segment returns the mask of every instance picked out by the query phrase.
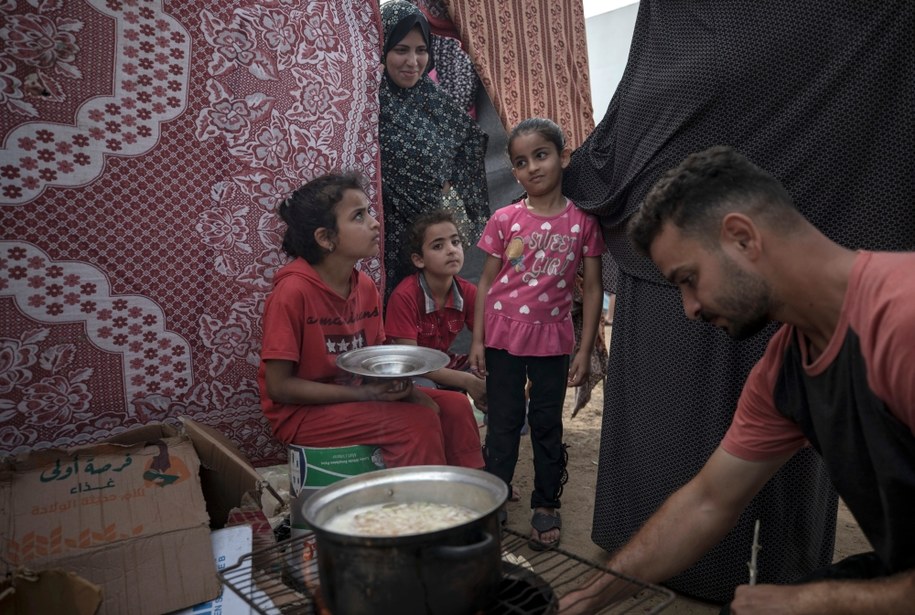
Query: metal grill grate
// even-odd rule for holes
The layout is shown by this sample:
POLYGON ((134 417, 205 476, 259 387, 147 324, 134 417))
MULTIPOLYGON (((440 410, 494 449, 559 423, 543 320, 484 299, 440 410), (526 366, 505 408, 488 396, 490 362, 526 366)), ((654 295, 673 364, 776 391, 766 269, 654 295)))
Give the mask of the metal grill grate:
MULTIPOLYGON (((275 545, 246 555, 235 565, 222 571, 220 575, 225 586, 235 592, 257 612, 265 615, 300 614, 326 615, 327 611, 321 608, 314 544, 311 534, 279 542, 275 545)), ((502 532, 503 568, 504 575, 497 603, 485 615, 546 615, 555 613, 559 598, 579 587, 598 571, 620 576, 605 568, 559 548, 536 552, 527 548, 527 536, 506 528, 502 532)), ((630 583, 642 588, 637 596, 597 612, 603 614, 642 613, 660 613, 676 600, 674 593, 667 589, 626 578, 630 583)))

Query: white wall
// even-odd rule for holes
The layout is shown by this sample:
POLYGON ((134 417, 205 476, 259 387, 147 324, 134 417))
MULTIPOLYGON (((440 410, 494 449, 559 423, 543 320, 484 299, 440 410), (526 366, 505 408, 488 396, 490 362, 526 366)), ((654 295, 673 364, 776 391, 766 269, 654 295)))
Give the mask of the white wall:
POLYGON ((637 0, 582 0, 584 15, 586 19, 596 15, 602 14, 637 2, 637 0))
POLYGON ((584 0, 588 56, 595 124, 601 120, 621 78, 626 64, 638 9, 638 3, 629 3, 616 0, 584 0), (618 7, 621 3, 626 5, 601 13, 593 12, 603 7, 607 7, 609 2, 618 7))

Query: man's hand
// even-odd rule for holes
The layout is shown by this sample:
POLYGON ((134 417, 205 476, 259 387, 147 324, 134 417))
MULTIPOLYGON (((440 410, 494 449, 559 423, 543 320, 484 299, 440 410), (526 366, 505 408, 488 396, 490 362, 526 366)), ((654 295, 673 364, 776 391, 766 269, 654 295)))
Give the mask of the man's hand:
POLYGON ((793 609, 798 589, 804 586, 760 584, 752 586, 748 585, 741 585, 735 591, 735 595, 730 606, 731 615, 760 615, 771 614, 790 615, 796 612, 793 609))
MULTIPOLYGON (((668 498, 658 511, 650 517, 632 539, 614 554, 605 567, 622 575, 648 583, 658 583, 686 569, 722 539, 733 526, 742 510, 792 453, 787 453, 768 461, 752 462, 735 457, 719 446, 697 476, 668 498)), ((562 614, 596 613, 602 608, 637 593, 639 587, 606 572, 587 582, 580 591, 572 592, 561 600, 562 614)))
POLYGON ((590 615, 603 608, 630 597, 643 589, 641 585, 631 583, 615 575, 601 571, 592 577, 580 588, 561 597, 559 603, 559 615, 590 615))
POLYGON ((912 613, 915 602, 915 571, 910 570, 887 577, 863 580, 827 580, 795 585, 742 585, 737 587, 730 607, 732 615, 812 615, 826 613, 833 615, 856 615, 864 613, 879 613, 885 615, 903 615, 912 613))

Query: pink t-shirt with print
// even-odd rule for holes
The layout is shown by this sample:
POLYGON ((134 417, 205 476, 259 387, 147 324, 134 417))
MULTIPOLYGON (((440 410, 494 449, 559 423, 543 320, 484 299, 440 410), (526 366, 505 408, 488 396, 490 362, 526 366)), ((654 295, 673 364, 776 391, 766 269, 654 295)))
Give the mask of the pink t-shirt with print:
POLYGON ((552 356, 572 353, 574 346, 574 335, 571 319, 572 293, 575 274, 582 257, 599 258, 605 247, 597 219, 579 209, 570 201, 562 212, 554 216, 546 217, 531 213, 522 200, 500 209, 491 216, 477 245, 488 254, 502 260, 502 265, 491 286, 485 302, 485 343, 487 347, 502 349, 518 356, 552 356))

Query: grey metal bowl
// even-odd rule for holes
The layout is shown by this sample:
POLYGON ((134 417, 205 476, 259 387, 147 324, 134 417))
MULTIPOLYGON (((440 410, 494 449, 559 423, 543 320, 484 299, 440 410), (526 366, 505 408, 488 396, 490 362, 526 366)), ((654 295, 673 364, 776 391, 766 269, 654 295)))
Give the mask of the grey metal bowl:
POLYGON ((347 372, 363 376, 381 378, 403 378, 421 375, 446 367, 450 360, 447 354, 430 348, 408 345, 380 345, 360 348, 339 355, 336 360, 337 367, 347 372))

